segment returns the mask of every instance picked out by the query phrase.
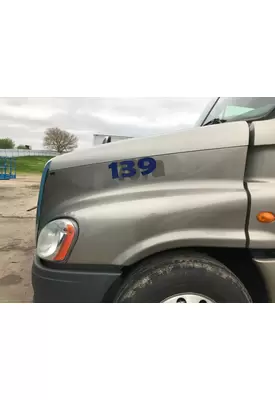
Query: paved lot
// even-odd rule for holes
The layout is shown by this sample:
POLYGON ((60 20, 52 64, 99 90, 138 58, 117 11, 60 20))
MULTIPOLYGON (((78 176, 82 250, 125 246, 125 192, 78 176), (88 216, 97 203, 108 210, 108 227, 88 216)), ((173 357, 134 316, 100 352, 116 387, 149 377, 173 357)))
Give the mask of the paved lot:
POLYGON ((31 273, 31 266, 34 248, 35 222, 35 211, 27 212, 28 209, 36 205, 40 180, 40 175, 18 176, 16 180, 6 181, 0 181, 0 302, 28 302, 32 301, 31 273))

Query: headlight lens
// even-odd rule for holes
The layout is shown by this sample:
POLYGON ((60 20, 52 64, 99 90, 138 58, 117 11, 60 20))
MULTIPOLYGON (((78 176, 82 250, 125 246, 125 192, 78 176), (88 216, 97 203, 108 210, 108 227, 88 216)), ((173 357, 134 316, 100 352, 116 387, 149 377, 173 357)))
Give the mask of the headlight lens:
POLYGON ((76 223, 70 220, 66 219, 58 219, 47 224, 41 231, 38 239, 36 252, 39 258, 48 260, 63 261, 68 254, 72 246, 77 234, 77 227, 76 223))

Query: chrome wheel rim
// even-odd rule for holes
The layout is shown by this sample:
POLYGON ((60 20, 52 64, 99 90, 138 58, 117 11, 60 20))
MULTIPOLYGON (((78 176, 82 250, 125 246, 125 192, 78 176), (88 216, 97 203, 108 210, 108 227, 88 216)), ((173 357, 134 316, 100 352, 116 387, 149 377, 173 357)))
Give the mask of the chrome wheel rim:
POLYGON ((181 293, 183 294, 178 294, 165 299, 165 300, 162 301, 162 303, 195 303, 199 304, 208 303, 214 303, 214 300, 211 299, 206 296, 200 295, 201 294, 189 293, 181 293))

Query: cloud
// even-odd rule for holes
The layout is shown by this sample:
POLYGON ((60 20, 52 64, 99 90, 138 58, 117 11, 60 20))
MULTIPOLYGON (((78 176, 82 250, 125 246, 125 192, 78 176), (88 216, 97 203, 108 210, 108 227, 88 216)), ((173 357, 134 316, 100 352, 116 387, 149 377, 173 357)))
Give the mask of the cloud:
POLYGON ((133 115, 127 115, 103 112, 99 112, 95 113, 90 113, 90 116, 98 118, 110 124, 121 125, 130 125, 143 128, 153 128, 162 129, 172 127, 176 127, 181 125, 192 124, 199 116, 199 114, 179 112, 168 115, 163 115, 157 116, 152 120, 145 117, 140 117, 133 115))
POLYGON ((47 120, 58 114, 66 114, 66 110, 55 109, 50 107, 39 107, 35 106, 31 107, 27 105, 21 106, 8 105, 2 104, 0 107, 0 115, 6 117, 10 117, 27 120, 47 120))
POLYGON ((9 120, 2 119, 4 120, 0 120, 0 127, 9 128, 14 128, 25 129, 29 129, 29 126, 26 124, 18 122, 19 123, 14 122, 10 122, 9 120))
POLYGON ((4 98, 0 99, 0 137, 10 137, 18 144, 23 142, 31 145, 35 148, 42 148, 43 134, 47 128, 56 126, 78 135, 80 147, 92 146, 93 134, 136 136, 145 136, 153 134, 163 133, 187 127, 193 124, 209 99, 201 98, 4 98))

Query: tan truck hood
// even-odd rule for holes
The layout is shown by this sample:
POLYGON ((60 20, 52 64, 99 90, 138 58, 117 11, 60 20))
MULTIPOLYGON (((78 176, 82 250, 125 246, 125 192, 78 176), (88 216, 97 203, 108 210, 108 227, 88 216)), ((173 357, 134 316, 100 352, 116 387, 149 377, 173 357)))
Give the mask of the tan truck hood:
POLYGON ((127 158, 132 158, 162 155, 185 152, 232 147, 246 146, 249 140, 248 133, 248 124, 242 121, 209 126, 193 128, 168 134, 130 139, 123 141, 102 145, 88 149, 79 150, 63 155, 56 157, 52 160, 50 169, 55 170, 100 163, 111 161, 118 161, 127 158))

